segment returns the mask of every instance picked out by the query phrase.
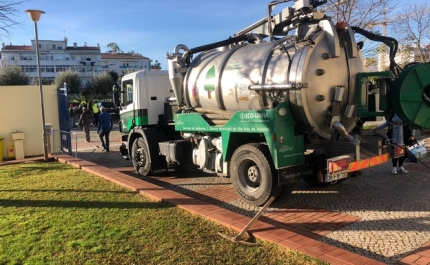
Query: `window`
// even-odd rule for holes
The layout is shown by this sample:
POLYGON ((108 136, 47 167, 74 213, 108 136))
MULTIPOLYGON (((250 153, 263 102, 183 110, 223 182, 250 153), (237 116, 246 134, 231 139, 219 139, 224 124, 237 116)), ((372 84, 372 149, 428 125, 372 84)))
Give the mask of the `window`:
POLYGON ((54 60, 54 58, 52 54, 42 53, 40 55, 40 59, 43 60, 54 60))
POLYGON ((56 49, 56 44, 53 44, 53 49, 56 49))
POLYGON ((122 89, 125 90, 126 93, 122 93, 123 99, 120 101, 127 105, 133 103, 133 80, 126 80, 122 82, 122 89))
POLYGON ((36 68, 37 69, 35 66, 29 65, 22 65, 21 67, 24 72, 29 73, 27 72, 31 72, 33 71, 32 68, 36 68))
POLYGON ((56 72, 63 72, 70 68, 70 65, 57 65, 56 68, 56 72))

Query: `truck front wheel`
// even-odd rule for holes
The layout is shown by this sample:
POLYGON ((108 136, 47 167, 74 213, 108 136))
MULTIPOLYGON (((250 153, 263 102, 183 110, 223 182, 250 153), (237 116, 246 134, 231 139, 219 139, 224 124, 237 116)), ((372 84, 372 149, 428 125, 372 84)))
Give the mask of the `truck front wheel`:
POLYGON ((149 150, 147 143, 144 138, 140 137, 133 142, 131 152, 131 157, 133 165, 138 175, 147 176, 149 173, 151 169, 151 164, 149 150))
POLYGON ((246 144, 239 147, 232 155, 230 172, 233 185, 242 199, 248 203, 254 205, 262 205, 272 196, 278 197, 282 189, 282 187, 277 186, 277 175, 267 146, 262 144, 246 144))

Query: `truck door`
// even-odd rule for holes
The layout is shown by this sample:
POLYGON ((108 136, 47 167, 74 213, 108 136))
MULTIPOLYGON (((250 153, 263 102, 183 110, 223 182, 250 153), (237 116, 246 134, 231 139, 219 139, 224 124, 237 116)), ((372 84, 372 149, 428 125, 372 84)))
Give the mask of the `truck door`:
POLYGON ((121 88, 121 100, 120 119, 119 130, 123 133, 128 133, 133 126, 134 128, 134 118, 135 120, 134 113, 134 87, 135 83, 133 78, 122 81, 121 88))

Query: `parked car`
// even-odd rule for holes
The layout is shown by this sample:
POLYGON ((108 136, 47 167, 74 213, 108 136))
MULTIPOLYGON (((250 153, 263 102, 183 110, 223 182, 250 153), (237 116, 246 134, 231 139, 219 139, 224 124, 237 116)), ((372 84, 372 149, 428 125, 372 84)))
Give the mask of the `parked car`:
POLYGON ((113 118, 119 118, 119 107, 118 107, 113 103, 115 102, 100 102, 101 106, 103 106, 107 112, 111 114, 113 118))

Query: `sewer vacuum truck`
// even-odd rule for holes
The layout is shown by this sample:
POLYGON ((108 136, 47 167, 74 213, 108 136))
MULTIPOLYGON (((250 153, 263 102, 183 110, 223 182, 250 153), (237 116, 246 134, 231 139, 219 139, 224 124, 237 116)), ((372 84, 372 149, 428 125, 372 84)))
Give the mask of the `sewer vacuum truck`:
POLYGON ((121 81, 122 108, 120 112, 120 129, 123 133, 121 151, 124 156, 131 159, 137 173, 145 176, 172 169, 185 169, 194 167, 202 171, 230 178, 240 198, 253 205, 262 205, 272 197, 278 197, 281 192, 288 192, 296 181, 302 179, 311 185, 334 184, 363 169, 381 164, 404 154, 403 148, 391 144, 386 135, 362 135, 362 123, 384 116, 392 110, 409 126, 427 133, 430 128, 430 63, 412 64, 402 70, 394 61, 398 42, 392 38, 377 35, 342 22, 336 23, 316 8, 327 1, 309 0, 298 0, 278 14, 271 15, 274 5, 289 1, 274 1, 269 4, 267 16, 225 40, 193 48, 180 44, 167 54, 169 71, 140 71, 124 76, 121 81), (383 72, 366 72, 361 50, 363 43, 356 43, 355 33, 385 44, 389 47, 390 69, 383 72))

